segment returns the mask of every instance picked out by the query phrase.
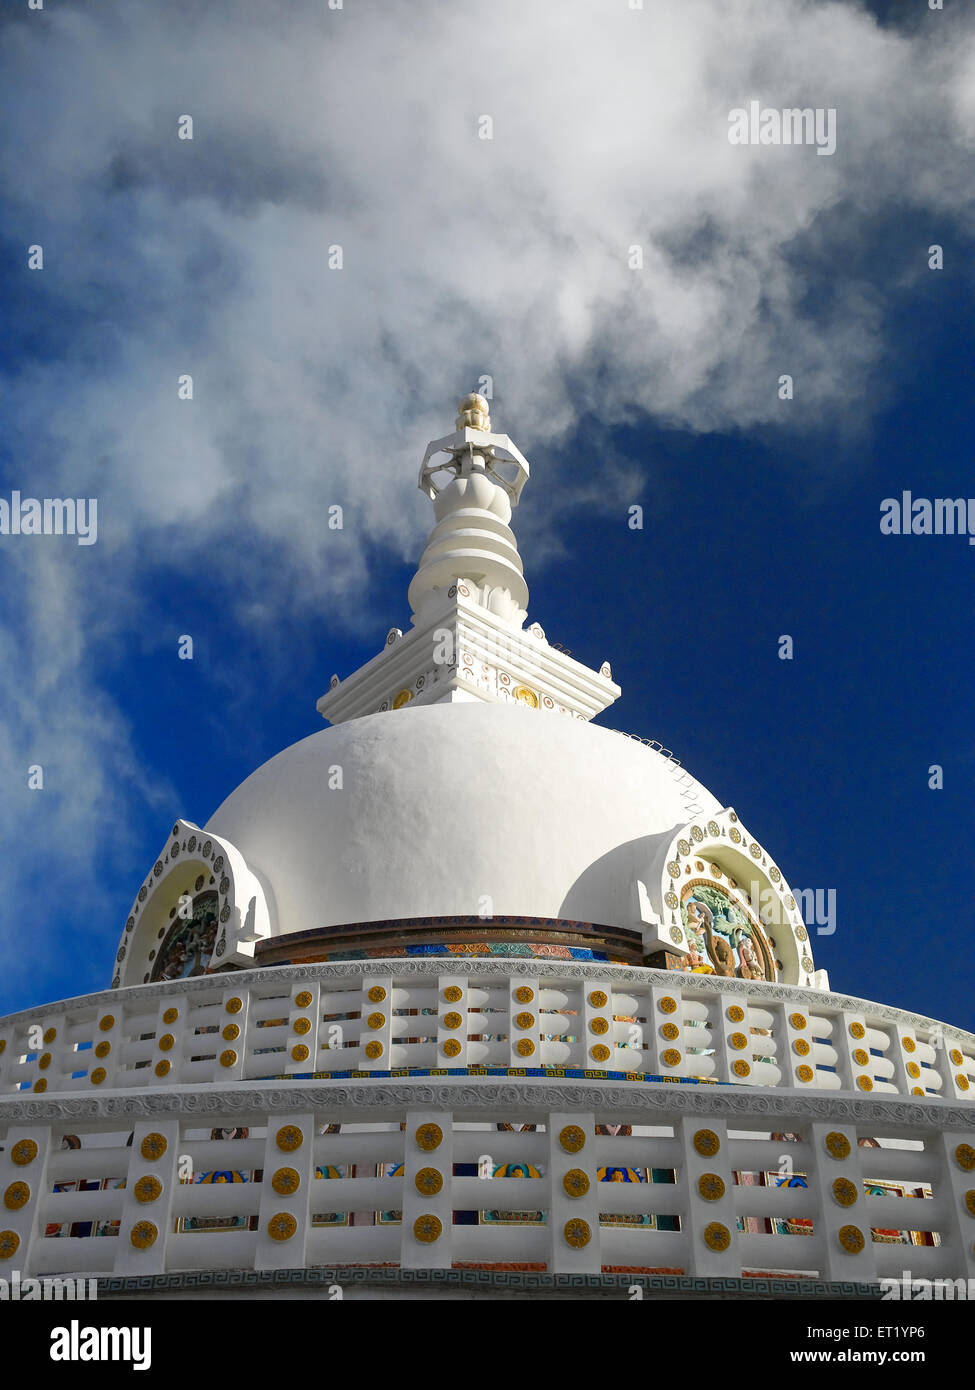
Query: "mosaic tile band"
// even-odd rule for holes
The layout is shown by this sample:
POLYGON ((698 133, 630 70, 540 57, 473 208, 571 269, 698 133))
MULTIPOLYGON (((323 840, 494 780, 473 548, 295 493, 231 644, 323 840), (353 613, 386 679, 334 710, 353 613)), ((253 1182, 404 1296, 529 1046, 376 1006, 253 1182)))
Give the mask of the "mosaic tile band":
POLYGON ((425 1077, 502 1077, 507 1076, 551 1079, 555 1078, 609 1081, 639 1081, 656 1084, 665 1083, 686 1085, 727 1086, 733 1083, 706 1078, 697 1078, 611 1071, 555 1068, 498 1068, 471 1067, 452 1069, 353 1070, 338 1072, 295 1072, 284 1074, 271 1074, 254 1080, 275 1080, 280 1081, 317 1080, 383 1079, 425 1077))

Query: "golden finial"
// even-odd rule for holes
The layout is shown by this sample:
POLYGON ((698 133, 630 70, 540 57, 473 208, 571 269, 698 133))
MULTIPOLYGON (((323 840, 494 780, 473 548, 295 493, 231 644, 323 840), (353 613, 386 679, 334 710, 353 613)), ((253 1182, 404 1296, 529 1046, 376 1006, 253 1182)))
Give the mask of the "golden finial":
POLYGON ((456 428, 461 429, 466 427, 485 432, 491 431, 488 402, 484 397, 476 393, 470 393, 461 400, 458 407, 458 416, 456 422, 456 428))

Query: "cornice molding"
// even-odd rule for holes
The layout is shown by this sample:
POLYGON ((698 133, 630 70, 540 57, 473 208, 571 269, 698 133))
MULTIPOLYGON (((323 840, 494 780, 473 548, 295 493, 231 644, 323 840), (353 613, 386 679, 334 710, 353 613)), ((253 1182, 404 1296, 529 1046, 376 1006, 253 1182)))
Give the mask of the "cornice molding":
POLYGON ((686 1115, 733 1120, 804 1121, 857 1124, 887 1132, 892 1129, 970 1132, 975 1124, 975 1101, 967 1109, 946 1101, 914 1101, 900 1097, 862 1098, 831 1093, 822 1096, 774 1089, 670 1085, 629 1087, 610 1082, 533 1079, 466 1078, 419 1083, 413 1079, 282 1085, 278 1081, 220 1088, 210 1085, 192 1089, 117 1092, 98 1096, 53 1098, 0 1097, 0 1120, 8 1124, 59 1123, 68 1120, 104 1121, 158 1117, 255 1117, 304 1111, 324 1111, 339 1118, 342 1111, 360 1119, 374 1111, 377 1119, 392 1110, 447 1110, 458 1114, 501 1113, 517 1117, 518 1112, 584 1111, 651 1124, 663 1112, 676 1117, 686 1115))

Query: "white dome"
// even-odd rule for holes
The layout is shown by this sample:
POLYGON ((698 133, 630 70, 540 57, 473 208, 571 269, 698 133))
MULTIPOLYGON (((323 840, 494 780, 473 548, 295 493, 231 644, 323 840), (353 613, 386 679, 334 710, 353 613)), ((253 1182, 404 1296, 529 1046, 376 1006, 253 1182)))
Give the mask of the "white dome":
MULTIPOLYGON (((307 932, 330 926, 426 916, 519 916, 565 919, 638 930, 634 879, 645 878, 661 843, 691 819, 671 762, 640 743, 579 719, 477 701, 416 707, 362 717, 312 735, 278 754, 253 773, 217 810, 205 829, 232 842, 266 886, 273 935, 307 932)), ((718 802, 696 782, 681 784, 706 816, 721 810, 718 802)))

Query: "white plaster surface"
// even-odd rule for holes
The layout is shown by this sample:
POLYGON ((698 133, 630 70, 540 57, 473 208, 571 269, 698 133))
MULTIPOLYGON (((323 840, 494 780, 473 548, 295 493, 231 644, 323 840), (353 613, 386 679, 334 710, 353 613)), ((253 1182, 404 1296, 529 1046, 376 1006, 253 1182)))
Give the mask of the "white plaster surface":
MULTIPOLYGON (((479 702, 425 706, 370 715, 323 730, 284 750, 259 768, 221 805, 205 829, 228 838, 273 890, 272 935, 327 926, 413 916, 491 913, 581 920, 636 929, 633 878, 646 875, 662 836, 670 836, 689 819, 670 762, 634 740, 575 718, 479 702), (329 789, 330 768, 342 768, 342 789, 329 789)), ((696 783, 696 800, 708 817, 721 805, 696 783)))

